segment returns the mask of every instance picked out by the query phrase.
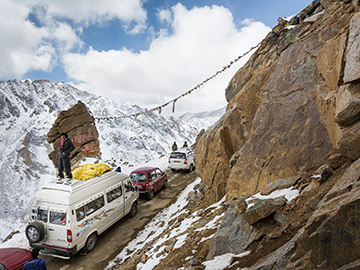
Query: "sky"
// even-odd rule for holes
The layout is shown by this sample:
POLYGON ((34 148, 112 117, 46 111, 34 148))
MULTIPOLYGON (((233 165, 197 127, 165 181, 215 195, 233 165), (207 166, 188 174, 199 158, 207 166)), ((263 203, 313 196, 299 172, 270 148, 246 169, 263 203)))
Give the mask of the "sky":
MULTIPOLYGON (((279 17, 288 17, 299 12, 312 2, 308 0, 289 1, 281 0, 128 0, 73 0, 0 0, 0 80, 24 79, 37 80, 43 79, 67 83, 87 92, 111 98, 122 103, 136 104, 149 110, 171 101, 192 89, 208 79, 203 85, 177 101, 175 105, 175 113, 210 111, 226 106, 225 89, 237 70, 243 65, 254 50, 249 53, 250 49, 258 44, 276 24, 279 17), (230 67, 216 76, 211 77, 232 61, 230 67), (233 60, 248 53, 236 62, 233 60)), ((166 106, 165 113, 172 113, 173 106, 166 106)))

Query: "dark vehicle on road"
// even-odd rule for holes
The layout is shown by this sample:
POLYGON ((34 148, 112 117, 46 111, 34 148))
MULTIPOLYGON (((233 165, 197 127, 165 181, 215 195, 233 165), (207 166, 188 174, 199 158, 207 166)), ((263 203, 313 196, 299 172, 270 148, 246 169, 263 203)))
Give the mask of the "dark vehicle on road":
POLYGON ((140 195, 142 194, 146 196, 149 200, 153 199, 155 193, 163 187, 166 187, 167 183, 167 175, 158 168, 156 167, 141 167, 131 172, 130 177, 132 181, 134 186, 136 186, 139 191, 140 195))
POLYGON ((24 265, 28 260, 32 259, 31 252, 30 250, 19 248, 1 248, 0 251, 0 270, 22 270, 24 265))

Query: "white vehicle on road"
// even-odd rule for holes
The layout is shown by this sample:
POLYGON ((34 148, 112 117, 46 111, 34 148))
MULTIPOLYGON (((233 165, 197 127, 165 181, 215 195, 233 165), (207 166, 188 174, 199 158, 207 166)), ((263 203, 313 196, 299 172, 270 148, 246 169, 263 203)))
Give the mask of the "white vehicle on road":
POLYGON ((194 155, 194 149, 189 147, 185 147, 183 148, 179 148, 178 150, 171 152, 168 163, 169 163, 168 167, 173 171, 178 170, 189 170, 190 172, 195 168, 194 155))
POLYGON ((139 192, 133 185, 131 180, 127 174, 109 171, 98 177, 95 177, 85 181, 75 180, 60 180, 43 187, 35 196, 32 201, 30 208, 29 224, 26 228, 25 232, 26 236, 30 242, 31 247, 36 247, 43 250, 42 254, 68 259, 82 249, 88 252, 92 251, 95 247, 99 235, 120 219, 126 215, 135 216, 137 211, 139 192))

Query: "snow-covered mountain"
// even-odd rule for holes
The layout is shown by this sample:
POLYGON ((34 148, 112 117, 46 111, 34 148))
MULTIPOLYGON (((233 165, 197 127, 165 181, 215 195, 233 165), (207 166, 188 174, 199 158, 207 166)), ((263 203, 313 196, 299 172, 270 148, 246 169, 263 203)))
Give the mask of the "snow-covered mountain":
MULTIPOLYGON (((56 171, 48 157, 53 148, 47 141, 47 135, 60 111, 69 109, 80 100, 86 105, 96 118, 125 116, 143 111, 140 107, 119 102, 103 97, 90 94, 63 83, 40 80, 33 82, 29 80, 21 81, 15 80, 11 81, 0 81, 0 130, 2 135, 0 139, 0 206, 0 241, 4 239, 10 232, 18 228, 22 229, 26 221, 30 200, 42 185, 54 179, 56 171)), ((110 164, 126 166, 139 164, 159 157, 168 153, 173 142, 176 141, 180 146, 185 141, 192 144, 200 130, 209 126, 216 122, 224 112, 224 108, 216 111, 197 114, 187 114, 181 117, 165 117, 155 113, 148 113, 135 118, 121 118, 110 120, 101 120, 96 122, 103 162, 110 164)))

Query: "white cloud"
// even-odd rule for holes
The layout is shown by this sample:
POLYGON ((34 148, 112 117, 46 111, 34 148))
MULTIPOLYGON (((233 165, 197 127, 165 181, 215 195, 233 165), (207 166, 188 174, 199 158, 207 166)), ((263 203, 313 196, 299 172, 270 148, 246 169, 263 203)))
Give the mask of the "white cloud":
POLYGON ((44 10, 46 15, 46 19, 51 20, 54 18, 67 18, 82 26, 86 27, 92 24, 102 24, 114 19, 118 19, 122 21, 124 29, 130 33, 135 34, 146 28, 147 13, 142 6, 143 0, 123 0, 119 1, 109 0, 73 0, 51 1, 50 5, 48 0, 20 0, 18 1, 24 4, 36 8, 37 11, 44 10))
MULTIPOLYGON (((168 31, 162 29, 159 35, 152 41, 148 50, 135 53, 126 49, 105 51, 90 50, 85 54, 72 53, 64 56, 63 61, 68 76, 72 78, 79 88, 94 93, 108 96, 120 100, 126 100, 150 109, 171 100, 184 93, 214 74, 223 67, 258 43, 271 29, 260 22, 253 22, 249 20, 242 22, 241 28, 237 28, 233 21, 232 13, 226 8, 217 6, 187 9, 179 3, 171 9, 172 15, 165 18, 171 18, 172 35, 168 36, 168 31)), ((177 110, 193 111, 208 110, 213 110, 225 105, 224 90, 231 78, 241 65, 240 60, 231 68, 205 84, 189 96, 178 101, 176 105, 177 110)))
POLYGON ((76 46, 81 46, 83 43, 77 35, 75 30, 71 28, 68 24, 62 23, 57 23, 57 24, 50 28, 50 31, 49 38, 52 38, 58 45, 60 52, 67 52, 71 50, 76 46))
POLYGON ((42 70, 46 70, 50 64, 51 55, 54 51, 50 47, 42 43, 42 37, 47 35, 47 32, 43 29, 36 28, 35 26, 26 20, 29 11, 27 7, 23 6, 18 6, 9 1, 4 0, 0 2, 0 36, 2 37, 0 40, 0 60, 2 64, 0 67, 0 77, 15 77, 20 76, 30 68, 36 68, 42 70), (26 63, 21 59, 26 59, 26 63))
POLYGON ((95 23, 100 24, 104 24, 113 19, 117 19, 121 21, 124 29, 129 33, 134 34, 138 33, 144 29, 147 16, 146 12, 142 7, 142 0, 124 0, 120 1, 106 0, 99 1, 95 0, 74 0, 53 1, 49 4, 49 0, 18 0, 14 1, 6 0, 0 0, 0 34, 2 38, 0 40, 0 60, 2 64, 0 67, 0 78, 20 78, 28 72, 34 70, 50 72, 57 63, 59 56, 77 47, 80 48, 83 44, 78 35, 82 34, 83 28, 95 23), (76 30, 72 28, 69 24, 61 21, 65 19, 72 21, 76 26, 76 30), (38 20, 38 24, 34 24, 28 20, 30 15, 38 20))
POLYGON ((161 23, 170 23, 172 19, 172 12, 170 10, 166 9, 161 9, 163 10, 158 10, 158 15, 157 13, 158 18, 161 23))

